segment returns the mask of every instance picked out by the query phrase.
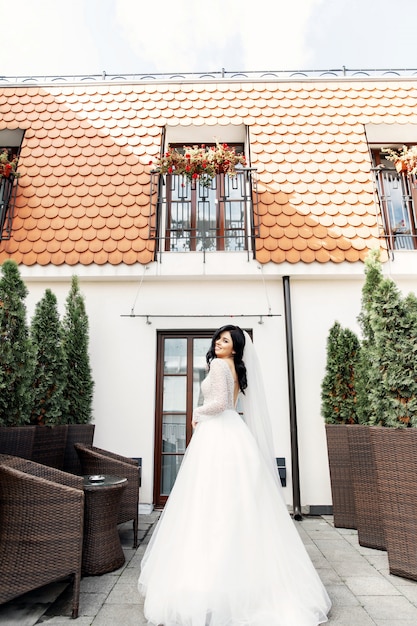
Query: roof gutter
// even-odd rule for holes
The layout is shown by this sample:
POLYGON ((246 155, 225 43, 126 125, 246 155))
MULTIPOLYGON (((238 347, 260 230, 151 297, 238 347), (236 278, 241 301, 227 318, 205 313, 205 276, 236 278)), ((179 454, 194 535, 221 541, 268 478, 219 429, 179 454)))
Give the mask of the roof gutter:
POLYGON ((283 287, 285 318, 287 356, 288 385, 290 420, 291 452, 292 484, 293 500, 293 518, 299 521, 302 520, 300 489, 299 460, 297 421, 294 365, 293 342, 290 284, 290 276, 283 276, 283 287))

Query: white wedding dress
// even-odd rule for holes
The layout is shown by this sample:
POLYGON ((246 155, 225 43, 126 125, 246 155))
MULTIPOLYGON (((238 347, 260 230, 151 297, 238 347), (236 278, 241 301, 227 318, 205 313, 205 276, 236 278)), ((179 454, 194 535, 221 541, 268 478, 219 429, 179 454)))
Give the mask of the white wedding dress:
POLYGON ((173 489, 143 558, 138 588, 145 597, 144 612, 149 624, 168 626, 316 626, 327 621, 330 601, 299 536, 285 504, 280 489, 252 434, 233 405, 234 383, 229 366, 221 359, 213 359, 208 377, 202 383, 205 404, 195 410, 194 417, 199 422, 188 447, 173 489))

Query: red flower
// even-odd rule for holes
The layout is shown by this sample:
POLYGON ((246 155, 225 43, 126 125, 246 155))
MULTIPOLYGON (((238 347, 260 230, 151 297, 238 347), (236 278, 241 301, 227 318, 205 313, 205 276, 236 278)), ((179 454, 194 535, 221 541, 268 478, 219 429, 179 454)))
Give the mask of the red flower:
POLYGON ((198 178, 198 174, 197 173, 193 173, 192 176, 193 180, 194 179, 198 178))

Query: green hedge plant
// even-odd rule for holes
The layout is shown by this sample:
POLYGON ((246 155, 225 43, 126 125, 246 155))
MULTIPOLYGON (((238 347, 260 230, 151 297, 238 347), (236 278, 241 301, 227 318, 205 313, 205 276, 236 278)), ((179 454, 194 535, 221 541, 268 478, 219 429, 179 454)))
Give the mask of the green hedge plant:
POLYGON ((93 382, 88 350, 89 344, 89 325, 85 307, 84 296, 80 293, 78 278, 73 276, 70 290, 66 302, 66 310, 63 322, 63 343, 66 366, 66 382, 64 391, 67 413, 67 422, 82 424, 91 422, 92 416, 93 382))
POLYGON ((26 287, 20 276, 18 265, 12 260, 6 260, 1 267, 0 292, 0 426, 21 426, 29 423, 32 405, 33 393, 32 383, 35 363, 33 349, 30 338, 28 325, 26 319, 26 307, 24 301, 28 292, 26 287))
POLYGON ((372 424, 401 428, 417 426, 417 302, 413 293, 404 298, 391 278, 386 278, 379 285, 375 292, 370 314, 370 322, 374 338, 374 344, 371 352, 372 366, 369 372, 371 383, 373 379, 379 386, 371 386, 369 393, 369 400, 373 417, 372 424))
POLYGON ((377 248, 369 252, 365 261, 365 280, 362 289, 361 308, 358 319, 362 334, 361 347, 356 369, 357 412, 359 423, 372 425, 378 422, 378 413, 376 413, 376 406, 370 402, 370 396, 375 393, 380 393, 382 381, 380 371, 375 365, 378 359, 376 349, 373 326, 371 322, 375 294, 383 279, 382 268, 380 260, 380 252, 377 248))
POLYGON ((358 317, 363 336, 357 371, 357 410, 360 421, 367 424, 403 428, 417 425, 417 301, 413 293, 404 298, 392 278, 384 278, 378 249, 369 253, 365 262, 365 281, 362 291, 361 311, 358 317))
POLYGON ((358 422, 356 403, 355 368, 358 360, 360 349, 360 343, 355 333, 347 328, 343 328, 337 320, 330 330, 327 342, 326 372, 321 387, 321 406, 322 416, 327 424, 354 424, 358 422))
POLYGON ((57 425, 66 423, 67 403, 64 394, 67 372, 63 344, 62 329, 58 312, 56 295, 48 288, 42 299, 37 303, 31 325, 31 335, 35 350, 36 367, 33 385, 33 404, 31 420, 34 425, 57 425))

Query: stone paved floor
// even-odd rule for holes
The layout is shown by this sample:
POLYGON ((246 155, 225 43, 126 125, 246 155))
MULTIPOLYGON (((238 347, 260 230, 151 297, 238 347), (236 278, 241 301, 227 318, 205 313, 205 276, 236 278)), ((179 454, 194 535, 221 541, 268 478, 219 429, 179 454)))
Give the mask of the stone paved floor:
MULTIPOLYGON (((331 517, 305 517, 302 522, 296 522, 297 529, 327 589, 333 604, 328 624, 332 626, 417 626, 417 582, 389 575, 387 553, 359 546, 356 531, 334 528, 331 517)), ((16 601, 0 606, 0 626, 33 626, 38 623, 47 626, 59 626, 72 624, 76 626, 145 626, 142 601, 137 591, 137 581, 141 559, 158 513, 140 517, 141 546, 135 551, 131 549, 132 533, 130 523, 120 527, 120 533, 126 556, 126 563, 119 570, 102 576, 84 578, 81 583, 80 616, 75 622, 70 619, 70 588, 64 584, 49 585, 42 590, 29 594, 16 601)))

